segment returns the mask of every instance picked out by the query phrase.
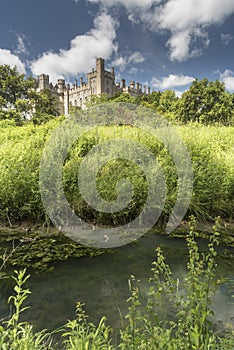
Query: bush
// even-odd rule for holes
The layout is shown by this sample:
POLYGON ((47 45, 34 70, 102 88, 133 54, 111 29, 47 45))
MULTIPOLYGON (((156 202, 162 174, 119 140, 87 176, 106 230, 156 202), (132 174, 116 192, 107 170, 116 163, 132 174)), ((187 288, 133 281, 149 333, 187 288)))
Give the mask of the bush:
MULTIPOLYGON (((114 199, 115 191, 115 185, 118 179, 127 178, 132 182, 135 192, 129 208, 113 215, 106 215, 91 208, 83 200, 77 184, 77 174, 78 166, 87 154, 93 147, 116 137, 125 137, 136 141, 149 149, 155 156, 163 168, 167 187, 167 197, 162 219, 166 221, 175 203, 177 192, 177 172, 173 161, 167 149, 157 140, 142 131, 130 126, 111 126, 96 128, 88 133, 84 133, 73 148, 69 151, 63 168, 63 178, 64 190, 68 200, 73 209, 82 217, 88 221, 93 221, 111 225, 126 222, 138 215, 147 191, 147 185, 144 175, 136 164, 120 160, 109 162, 98 174, 98 188, 105 199, 114 199)), ((0 220, 4 222, 8 220, 20 220, 26 219, 35 220, 46 220, 46 214, 42 204, 39 188, 39 165, 45 144, 53 130, 60 124, 60 120, 53 120, 41 126, 26 125, 22 127, 9 126, 0 128, 0 220)), ((179 126, 177 129, 190 152, 194 174, 194 189, 188 215, 194 214, 197 218, 202 220, 207 219, 212 220, 217 216, 231 219, 234 211, 234 158, 233 149, 234 127, 223 127, 205 126, 194 124, 179 126)))

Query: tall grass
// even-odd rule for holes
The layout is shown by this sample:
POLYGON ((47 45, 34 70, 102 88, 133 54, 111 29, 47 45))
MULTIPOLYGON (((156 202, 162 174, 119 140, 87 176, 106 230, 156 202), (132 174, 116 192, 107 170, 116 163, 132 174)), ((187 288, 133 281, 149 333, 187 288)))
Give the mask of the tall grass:
MULTIPOLYGON (((107 140, 117 137, 128 137, 146 146, 153 152, 163 168, 167 186, 167 197, 163 215, 164 220, 169 215, 175 203, 177 191, 177 172, 173 161, 169 153, 161 143, 137 128, 125 126, 98 127, 89 133, 84 133, 68 154, 63 170, 63 180, 65 193, 71 206, 87 221, 101 222, 105 224, 117 224, 133 218, 139 213, 147 192, 147 185, 144 175, 136 165, 128 164, 122 160, 112 161, 100 170, 97 180, 98 188, 102 196, 107 200, 115 199, 115 185, 118 179, 126 177, 133 183, 134 195, 130 207, 118 213, 111 215, 96 211, 89 207, 80 195, 77 183, 77 167, 93 146, 107 140)), ((38 220, 45 220, 46 216, 41 200, 38 181, 39 177, 39 165, 44 146, 52 131, 60 124, 60 120, 54 120, 44 125, 36 127, 29 125, 18 127, 11 125, 0 125, 0 220, 4 222, 8 219, 21 220, 25 219, 38 220)), ((177 129, 184 141, 191 155, 195 181, 193 194, 188 214, 193 214, 199 219, 212 219, 219 215, 224 218, 232 218, 234 207, 234 127, 219 127, 191 124, 184 126, 179 126, 177 129)))
POLYGON ((15 290, 15 295, 9 298, 9 302, 13 304, 14 310, 9 319, 2 322, 0 329, 0 343, 1 349, 29 350, 42 349, 57 350, 61 349, 78 350, 149 350, 153 349, 170 350, 186 349, 201 350, 230 350, 234 348, 234 332, 222 337, 213 329, 212 322, 213 313, 210 307, 212 294, 216 285, 215 280, 215 260, 216 254, 215 247, 218 242, 218 234, 215 228, 208 243, 208 250, 206 254, 199 252, 196 240, 197 235, 194 228, 194 222, 192 221, 187 239, 188 253, 187 274, 184 280, 174 278, 169 266, 165 263, 165 257, 160 249, 156 249, 156 259, 152 266, 152 276, 149 281, 147 293, 143 296, 137 280, 132 276, 129 282, 131 295, 128 301, 129 306, 127 315, 123 319, 117 342, 113 341, 112 331, 106 323, 106 317, 102 317, 98 325, 91 324, 83 309, 83 305, 77 302, 76 319, 67 322, 67 324, 52 333, 43 330, 35 334, 32 327, 28 322, 20 323, 20 314, 24 311, 23 303, 30 291, 24 286, 28 278, 25 271, 16 272, 15 279, 16 283, 15 290), (54 333, 61 336, 60 341, 55 340, 54 333), (170 310, 170 314, 165 313, 165 307, 170 310))

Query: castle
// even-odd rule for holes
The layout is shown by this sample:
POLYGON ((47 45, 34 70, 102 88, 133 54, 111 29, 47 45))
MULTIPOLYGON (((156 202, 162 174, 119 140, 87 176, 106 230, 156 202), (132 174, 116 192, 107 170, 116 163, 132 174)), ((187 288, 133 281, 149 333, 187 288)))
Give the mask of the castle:
POLYGON ((150 88, 147 89, 145 85, 142 90, 142 84, 136 83, 135 85, 135 81, 130 81, 130 86, 126 86, 125 79, 122 79, 121 85, 119 82, 115 83, 115 72, 113 67, 110 71, 105 70, 105 61, 101 58, 96 58, 96 69, 92 69, 92 71, 87 74, 87 82, 84 82, 82 76, 78 85, 77 79, 72 86, 69 84, 65 84, 65 79, 58 79, 57 84, 53 85, 49 80, 49 75, 43 74, 39 75, 37 79, 37 91, 40 92, 48 88, 51 91, 57 102, 57 109, 59 114, 69 115, 69 110, 71 106, 84 109, 87 103, 91 100, 92 96, 100 96, 105 93, 109 97, 113 96, 118 92, 130 94, 130 95, 135 97, 139 95, 150 94, 150 88))

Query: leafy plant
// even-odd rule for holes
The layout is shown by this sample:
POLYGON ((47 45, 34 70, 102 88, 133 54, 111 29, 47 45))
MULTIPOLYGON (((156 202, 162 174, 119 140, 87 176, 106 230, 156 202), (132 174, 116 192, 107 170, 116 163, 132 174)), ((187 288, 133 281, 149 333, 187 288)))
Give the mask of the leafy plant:
POLYGON ((3 350, 47 350, 51 349, 52 340, 50 335, 45 330, 37 333, 34 332, 32 326, 26 322, 19 322, 20 314, 28 308, 22 306, 22 305, 30 293, 29 289, 24 289, 24 285, 29 277, 30 275, 26 276, 26 270, 18 271, 20 272, 15 271, 15 276, 12 276, 16 283, 14 288, 16 295, 10 297, 8 301, 12 302, 14 310, 9 320, 3 322, 2 326, 0 326, 0 348, 3 350))

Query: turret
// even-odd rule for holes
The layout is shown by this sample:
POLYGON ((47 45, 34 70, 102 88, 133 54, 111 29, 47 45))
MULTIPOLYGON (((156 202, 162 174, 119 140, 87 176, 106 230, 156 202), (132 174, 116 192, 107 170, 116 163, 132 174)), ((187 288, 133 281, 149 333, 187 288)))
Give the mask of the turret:
POLYGON ((130 88, 133 89, 135 88, 135 81, 131 80, 130 83, 130 88))
POLYGON ((39 91, 44 90, 49 88, 49 75, 43 74, 42 74, 37 77, 38 81, 38 89, 39 91))
POLYGON ((100 58, 97 58, 96 61, 96 69, 98 73, 104 72, 104 67, 105 63, 104 59, 100 58))
POLYGON ((99 95, 100 95, 105 92, 104 72, 104 66, 105 62, 104 59, 100 58, 96 59, 96 69, 97 73, 96 82, 96 94, 99 95))
POLYGON ((65 80, 63 79, 58 79, 57 83, 58 89, 58 93, 63 93, 65 89, 65 80))

